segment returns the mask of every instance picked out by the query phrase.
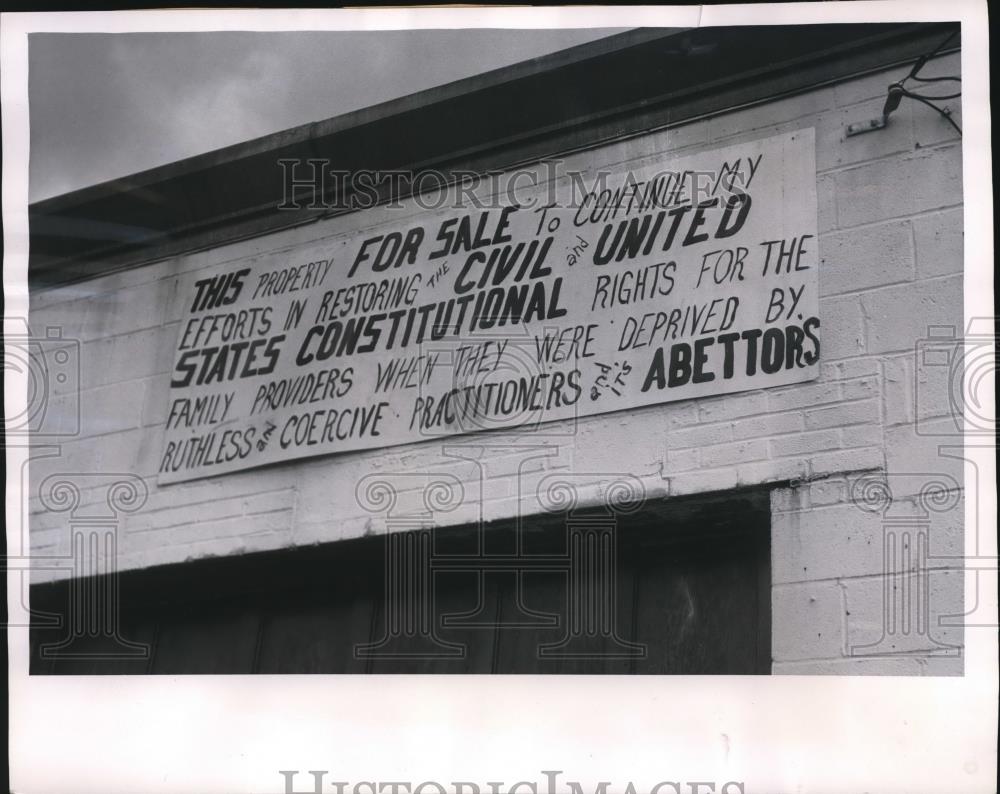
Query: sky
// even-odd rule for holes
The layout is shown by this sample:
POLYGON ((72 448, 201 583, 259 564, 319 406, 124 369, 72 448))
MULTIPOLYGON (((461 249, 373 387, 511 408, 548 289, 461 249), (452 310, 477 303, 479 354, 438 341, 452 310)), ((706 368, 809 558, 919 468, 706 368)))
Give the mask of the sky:
POLYGON ((107 34, 103 33, 33 34, 29 42, 30 200, 35 201, 302 124, 323 119, 616 33, 607 29, 512 30, 448 30, 261 33, 247 32, 107 34))

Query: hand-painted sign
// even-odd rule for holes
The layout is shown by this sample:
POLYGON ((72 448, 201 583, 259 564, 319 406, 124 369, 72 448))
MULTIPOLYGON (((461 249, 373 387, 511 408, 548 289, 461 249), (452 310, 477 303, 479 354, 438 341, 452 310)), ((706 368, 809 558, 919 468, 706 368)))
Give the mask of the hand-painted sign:
POLYGON ((315 244, 197 274, 186 297, 170 384, 164 443, 159 469, 160 482, 182 481, 306 456, 402 444, 484 430, 515 428, 709 395, 789 384, 816 378, 820 353, 815 162, 812 129, 583 178, 578 175, 547 186, 549 199, 417 212, 412 204, 397 216, 365 228, 355 212, 352 231, 334 230, 315 244))

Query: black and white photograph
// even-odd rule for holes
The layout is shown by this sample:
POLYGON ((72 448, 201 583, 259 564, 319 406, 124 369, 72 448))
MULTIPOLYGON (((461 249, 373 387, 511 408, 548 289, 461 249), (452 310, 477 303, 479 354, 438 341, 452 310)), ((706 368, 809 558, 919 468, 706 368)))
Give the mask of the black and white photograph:
POLYGON ((9 666, 11 670, 12 791, 431 792, 450 794, 995 790, 997 633, 993 271, 985 3, 951 7, 891 2, 659 8, 177 11, 4 14, 4 344, 9 666), (251 725, 288 695, 267 729, 322 718, 331 732, 267 742, 251 725), (127 773, 95 749, 110 729, 136 758, 127 773), (78 751, 46 765, 43 754, 80 740, 78 751))

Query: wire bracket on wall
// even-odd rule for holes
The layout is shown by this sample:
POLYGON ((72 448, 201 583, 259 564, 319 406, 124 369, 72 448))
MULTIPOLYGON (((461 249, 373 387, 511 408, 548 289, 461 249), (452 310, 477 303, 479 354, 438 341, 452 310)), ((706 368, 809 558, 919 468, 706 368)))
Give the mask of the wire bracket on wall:
POLYGON ((923 77, 918 74, 926 63, 945 47, 958 32, 950 35, 931 52, 920 57, 914 64, 906 77, 889 85, 881 117, 848 125, 845 132, 848 137, 885 128, 888 124, 890 115, 898 108, 903 98, 908 98, 926 105, 938 113, 961 135, 962 130, 952 117, 952 111, 948 106, 941 107, 935 102, 961 98, 961 90, 946 94, 927 95, 918 93, 905 85, 910 80, 923 84, 925 88, 934 83, 961 83, 961 78, 955 76, 923 77))
POLYGON ((849 137, 881 129, 885 127, 888 120, 884 117, 874 118, 866 121, 849 124, 846 128, 846 136, 849 137))

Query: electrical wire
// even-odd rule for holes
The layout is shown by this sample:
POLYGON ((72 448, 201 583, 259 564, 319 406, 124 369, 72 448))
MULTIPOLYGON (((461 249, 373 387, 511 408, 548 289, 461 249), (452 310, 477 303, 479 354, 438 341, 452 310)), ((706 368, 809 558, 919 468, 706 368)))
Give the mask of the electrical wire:
POLYGON ((962 131, 960 127, 951 117, 949 112, 935 105, 931 102, 924 98, 913 94, 905 94, 910 98, 914 99, 930 107, 939 113, 944 119, 950 123, 953 128, 962 136, 962 131))
POLYGON ((909 79, 926 84, 944 82, 956 82, 961 83, 961 77, 950 76, 932 77, 922 77, 918 74, 925 64, 939 52, 956 36, 958 31, 953 31, 929 53, 919 57, 908 74, 900 81, 889 86, 889 93, 883 111, 883 118, 887 119, 889 114, 897 108, 902 97, 910 98, 928 106, 940 114, 961 135, 962 131, 959 125, 952 119, 949 111, 934 104, 934 102, 960 98, 961 91, 951 94, 930 96, 912 91, 904 86, 909 79))
POLYGON ((910 75, 908 79, 913 79, 922 82, 929 83, 947 81, 954 81, 961 82, 961 77, 952 77, 948 76, 929 78, 920 77, 915 75, 910 75))
MULTIPOLYGON (((939 52, 954 38, 958 31, 956 30, 951 33, 933 50, 928 54, 921 56, 915 63, 906 79, 912 78, 916 78, 917 73, 922 69, 926 62, 935 56, 939 52)), ((959 78, 951 78, 954 79, 961 79, 959 78)))
POLYGON ((957 98, 961 96, 961 92, 953 94, 945 95, 928 96, 923 94, 917 94, 916 92, 910 91, 904 88, 903 91, 905 96, 926 99, 934 101, 944 100, 957 98))

